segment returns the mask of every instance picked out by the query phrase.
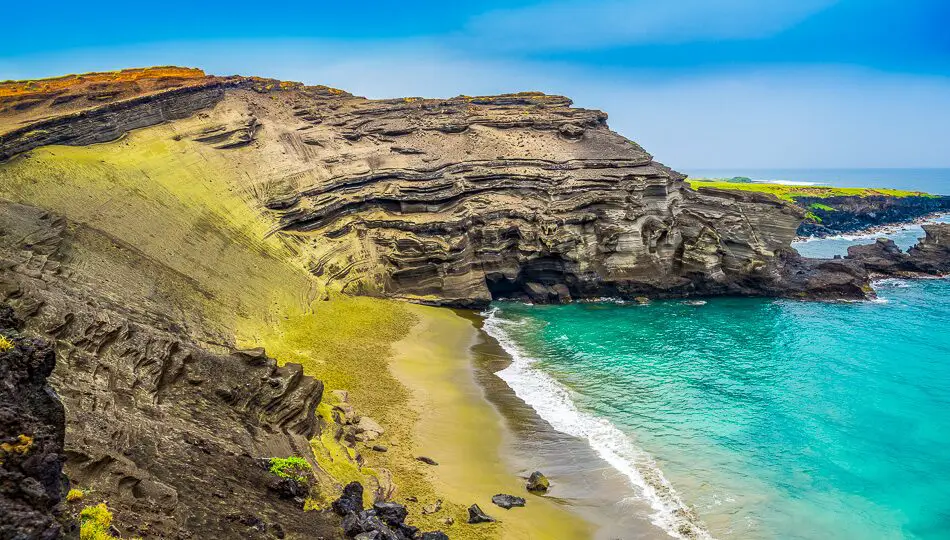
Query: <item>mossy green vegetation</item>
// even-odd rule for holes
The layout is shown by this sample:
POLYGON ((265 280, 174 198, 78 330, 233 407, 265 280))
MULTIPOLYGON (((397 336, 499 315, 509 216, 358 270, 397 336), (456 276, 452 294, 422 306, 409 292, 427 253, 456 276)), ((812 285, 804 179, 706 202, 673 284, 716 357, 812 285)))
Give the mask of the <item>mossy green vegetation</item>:
POLYGON ((103 502, 97 505, 84 508, 80 513, 80 540, 111 540, 117 538, 110 533, 110 529, 113 519, 113 514, 103 502))
POLYGON ((71 503, 80 501, 84 498, 85 494, 83 490, 73 488, 69 490, 66 496, 66 501, 71 503))
POLYGON ((311 484, 313 471, 312 466, 303 457, 296 456, 285 458, 281 458, 275 457, 270 459, 270 472, 281 478, 288 478, 309 486, 311 484))
POLYGON ((805 186, 750 182, 737 182, 712 179, 687 179, 688 183, 694 189, 700 190, 706 188, 747 191, 771 194, 781 199, 792 202, 799 197, 816 197, 823 198, 839 196, 857 196, 861 197, 874 196, 906 197, 915 196, 932 197, 932 195, 922 192, 880 188, 846 188, 822 186, 805 186))
POLYGON ((832 207, 824 204, 818 203, 814 203, 810 205, 809 204, 809 208, 815 210, 831 211, 835 211, 836 210, 832 207))

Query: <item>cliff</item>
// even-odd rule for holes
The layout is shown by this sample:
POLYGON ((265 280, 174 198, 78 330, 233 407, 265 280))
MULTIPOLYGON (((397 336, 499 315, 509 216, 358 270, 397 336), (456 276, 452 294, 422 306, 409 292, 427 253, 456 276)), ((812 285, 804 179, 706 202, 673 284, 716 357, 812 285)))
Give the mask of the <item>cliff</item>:
POLYGON ((771 194, 802 209, 807 214, 796 232, 800 236, 822 237, 868 230, 878 227, 909 222, 932 214, 950 211, 950 196, 933 195, 917 191, 867 188, 846 188, 823 186, 807 186, 754 182, 745 178, 727 180, 689 179, 691 186, 702 191, 710 189, 771 194))
POLYGON ((81 145, 112 140, 133 129, 170 121, 177 151, 221 155, 229 184, 295 252, 325 289, 457 306, 481 306, 496 298, 524 298, 536 301, 561 301, 578 298, 731 294, 812 297, 864 297, 865 278, 859 268, 802 261, 788 249, 804 213, 769 196, 721 191, 696 192, 683 183, 683 176, 657 162, 638 145, 609 130, 604 112, 573 108, 567 98, 536 93, 444 99, 366 100, 335 89, 240 77, 177 76, 161 84, 162 74, 137 73, 132 87, 119 72, 114 83, 99 75, 92 95, 85 85, 0 99, 6 131, 0 134, 0 160, 49 144, 81 145), (58 92, 81 97, 61 103, 58 92))

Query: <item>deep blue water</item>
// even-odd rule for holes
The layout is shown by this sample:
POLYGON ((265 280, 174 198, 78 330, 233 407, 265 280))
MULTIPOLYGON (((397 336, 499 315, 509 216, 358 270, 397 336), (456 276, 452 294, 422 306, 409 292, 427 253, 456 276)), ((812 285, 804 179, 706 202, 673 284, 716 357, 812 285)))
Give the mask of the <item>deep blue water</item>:
POLYGON ((727 178, 742 176, 761 181, 778 180, 832 185, 838 187, 862 187, 887 188, 924 191, 933 194, 950 195, 950 168, 900 168, 878 169, 763 169, 735 168, 733 169, 689 169, 681 171, 695 178, 727 178))
POLYGON ((653 521, 667 530, 699 522, 714 538, 851 539, 950 539, 950 280, 890 281, 877 284, 881 302, 825 303, 759 299, 710 299, 706 302, 662 301, 643 306, 608 303, 538 306, 499 302, 485 325, 516 356, 513 365, 499 374, 555 428, 587 439, 600 454, 631 479, 631 495, 651 502, 653 521))

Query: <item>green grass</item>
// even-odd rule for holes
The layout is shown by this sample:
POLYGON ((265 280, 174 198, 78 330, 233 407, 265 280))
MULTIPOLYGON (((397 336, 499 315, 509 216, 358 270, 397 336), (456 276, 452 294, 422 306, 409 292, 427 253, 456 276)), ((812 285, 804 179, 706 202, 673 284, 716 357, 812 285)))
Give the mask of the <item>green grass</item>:
POLYGON ((702 179, 689 179, 688 181, 691 187, 698 190, 712 188, 729 190, 748 191, 771 194, 776 196, 780 199, 793 202, 800 197, 816 197, 823 198, 839 196, 857 196, 861 197, 872 196, 908 197, 916 196, 931 197, 934 196, 923 192, 891 189, 863 188, 847 188, 816 186, 799 186, 763 183, 730 182, 726 181, 702 179))

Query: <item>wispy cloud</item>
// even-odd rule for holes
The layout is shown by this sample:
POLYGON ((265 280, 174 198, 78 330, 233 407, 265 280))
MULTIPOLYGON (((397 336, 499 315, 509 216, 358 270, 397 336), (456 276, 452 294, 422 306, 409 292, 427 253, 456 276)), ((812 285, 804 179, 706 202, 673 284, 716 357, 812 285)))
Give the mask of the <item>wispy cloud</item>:
POLYGON ((474 18, 469 27, 469 36, 493 48, 540 50, 578 50, 630 45, 683 43, 769 37, 834 4, 836 0, 675 0, 561 0, 519 8, 494 11, 474 18))

